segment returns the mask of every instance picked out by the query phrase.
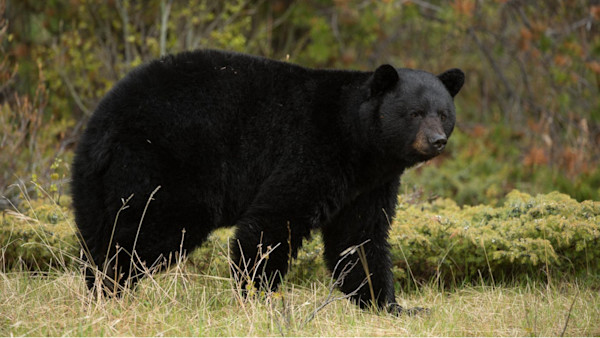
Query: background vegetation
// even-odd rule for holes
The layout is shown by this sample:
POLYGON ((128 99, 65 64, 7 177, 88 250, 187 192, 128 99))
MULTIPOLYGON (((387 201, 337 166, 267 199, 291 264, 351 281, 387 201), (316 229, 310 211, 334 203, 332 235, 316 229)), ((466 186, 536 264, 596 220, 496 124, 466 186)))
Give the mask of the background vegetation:
POLYGON ((18 202, 18 191, 8 187, 19 180, 30 181, 33 176, 49 189, 63 189, 73 148, 96 104, 112 85, 135 66, 164 54, 199 48, 215 48, 247 52, 315 67, 332 67, 371 70, 381 63, 440 72, 451 67, 461 67, 467 74, 466 86, 457 99, 458 127, 446 154, 432 163, 416 170, 405 178, 407 192, 422 191, 424 199, 439 196, 453 198, 460 204, 497 203, 514 188, 531 193, 559 190, 579 200, 600 199, 600 99, 600 4, 596 1, 570 0, 521 1, 493 0, 414 1, 286 0, 264 1, 231 0, 225 1, 194 0, 186 1, 76 0, 20 1, 2 0, 5 7, 0 33, 0 193, 18 202))
POLYGON ((524 1, 520 0, 229 0, 223 1, 201 0, 0 0, 0 335, 193 335, 284 335, 372 335, 560 335, 573 313, 571 335, 598 335, 600 251, 600 69, 600 2, 579 0, 524 1), (76 269, 80 257, 68 194, 72 151, 98 101, 129 70, 160 55, 198 48, 215 48, 257 54, 310 67, 371 70, 383 63, 438 72, 457 66, 467 73, 466 85, 456 99, 458 124, 445 154, 403 175, 402 193, 391 235, 396 286, 408 305, 430 304, 434 310, 429 317, 416 320, 381 318, 335 302, 312 320, 318 306, 329 298, 329 276, 322 263, 319 234, 306 244, 281 293, 272 293, 259 300, 241 300, 229 281, 226 254, 228 230, 213 234, 210 243, 187 258, 191 263, 142 284, 141 290, 120 300, 97 299, 84 291, 82 276, 76 269))

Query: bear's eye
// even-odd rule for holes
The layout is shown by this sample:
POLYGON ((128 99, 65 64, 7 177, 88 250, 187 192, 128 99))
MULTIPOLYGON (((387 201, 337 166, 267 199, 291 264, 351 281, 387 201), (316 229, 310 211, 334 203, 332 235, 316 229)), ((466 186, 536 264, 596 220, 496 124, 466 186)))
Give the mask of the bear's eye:
POLYGON ((424 115, 423 112, 419 111, 413 111, 413 113, 412 111, 410 115, 411 117, 412 118, 418 118, 424 115))
POLYGON ((442 111, 439 113, 441 121, 443 122, 447 119, 447 115, 446 112, 442 111))

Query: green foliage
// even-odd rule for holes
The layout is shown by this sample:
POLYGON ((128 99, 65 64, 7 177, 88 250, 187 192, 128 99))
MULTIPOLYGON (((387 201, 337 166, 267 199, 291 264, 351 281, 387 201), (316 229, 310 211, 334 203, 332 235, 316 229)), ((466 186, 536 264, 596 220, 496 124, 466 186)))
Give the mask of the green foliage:
MULTIPOLYGON (((232 245, 230 241, 234 236, 234 229, 229 228, 227 229, 220 229, 213 232, 207 238, 206 244, 195 250, 189 255, 188 260, 195 270, 199 273, 205 275, 228 277, 230 273, 228 258, 229 247, 232 245)), ((301 284, 315 279, 315 276, 326 278, 328 274, 327 270, 324 264, 322 253, 323 249, 323 244, 319 233, 315 233, 312 239, 304 241, 304 245, 298 254, 297 258, 292 261, 292 265, 286 278, 295 283, 301 284)), ((282 250, 287 250, 284 245, 282 250)))
MULTIPOLYGON (((401 195, 396 217, 393 221, 390 236, 395 278, 402 284, 433 279, 449 282, 477 282, 480 276, 498 281, 532 279, 544 281, 560 274, 597 276, 600 272, 600 202, 586 201, 580 202, 557 192, 534 197, 516 190, 507 195, 502 206, 496 207, 485 205, 460 207, 451 199, 438 199, 432 202, 414 203, 411 195, 401 195)), ((45 199, 32 200, 27 211, 23 213, 8 212, 4 215, 0 228, 1 267, 10 268, 19 266, 38 271, 45 271, 52 266, 73 267, 79 256, 79 249, 71 216, 67 208, 53 204, 45 199)), ((204 245, 189 255, 190 266, 201 275, 229 277, 228 251, 234 229, 223 229, 212 233, 204 245)), ((327 280, 329 275, 323 261, 321 236, 316 233, 311 240, 307 240, 292 265, 288 279, 296 283, 303 284, 316 278, 327 280)))
POLYGON ((505 202, 499 208, 485 205, 459 207, 453 200, 439 199, 429 203, 410 204, 404 196, 397 210, 397 216, 392 226, 391 239, 396 279, 426 279, 435 278, 448 282, 477 281, 481 276, 499 281, 527 278, 544 280, 558 274, 587 274, 598 275, 600 271, 600 202, 587 201, 579 203, 565 194, 555 193, 533 197, 515 190, 506 196, 505 202))
POLYGON ((462 150, 455 151, 440 168, 449 167, 439 177, 423 168, 426 193, 456 198, 459 204, 497 202, 514 187, 532 193, 559 190, 579 199, 598 199, 599 164, 600 107, 597 97, 600 80, 600 64, 597 60, 600 48, 600 7, 581 0, 568 2, 458 1, 294 1, 192 0, 185 2, 167 0, 55 1, 8 0, 5 19, 0 24, 0 121, 2 125, 0 143, 0 195, 18 178, 29 178, 34 171, 42 183, 49 184, 54 171, 49 168, 57 157, 68 162, 73 147, 98 101, 121 78, 134 67, 166 53, 203 48, 219 48, 251 53, 294 62, 313 67, 332 67, 371 70, 382 63, 440 72, 451 67, 462 67, 467 75, 466 85, 456 100, 458 108, 458 129, 469 136, 458 141, 462 150), (488 133, 476 133, 482 125, 488 133))
MULTIPOLYGON (((456 276, 470 280, 480 273, 498 278, 526 273, 578 271, 594 272, 597 267, 597 255, 590 247, 594 242, 581 207, 597 208, 593 202, 576 203, 561 195, 542 195, 531 199, 535 205, 554 203, 573 207, 572 214, 559 213, 539 207, 519 207, 517 211, 508 211, 517 200, 515 193, 505 196, 514 189, 533 194, 557 190, 579 200, 600 200, 600 104, 597 99, 600 82, 600 24, 600 7, 582 0, 534 2, 456 0, 452 1, 349 1, 341 0, 295 1, 191 0, 187 2, 165 0, 67 1, 9 0, 6 12, 0 0, 0 191, 21 207, 31 204, 30 211, 15 215, 5 210, 1 228, 4 265, 13 265, 21 259, 30 267, 57 264, 51 249, 58 243, 73 243, 71 237, 47 220, 44 202, 29 201, 12 186, 21 179, 33 180, 39 185, 26 193, 34 199, 44 195, 36 193, 42 186, 58 203, 65 191, 73 147, 99 99, 133 67, 166 53, 203 48, 218 48, 247 52, 316 67, 333 67, 370 70, 383 63, 440 72, 451 67, 462 67, 467 75, 466 85, 456 100, 458 124, 447 150, 441 157, 403 175, 404 196, 436 202, 402 205, 392 233, 412 222, 421 226, 406 229, 401 245, 394 248, 397 278, 409 278, 408 264, 416 278, 456 276), (580 225, 571 230, 561 217, 580 225), (559 239, 557 229, 574 234, 559 239), (25 246, 23 238, 35 244, 25 246), (40 252, 28 254, 30 247, 40 252), (532 209, 543 216, 535 218, 532 209)), ((226 277, 227 235, 216 233, 209 238, 213 243, 192 254, 191 260, 200 269, 226 277)), ((318 234, 300 253, 291 277, 301 279, 315 271, 324 272, 318 234)), ((79 254, 64 245, 68 257, 79 254)))
POLYGON ((208 236, 206 243, 209 245, 204 245, 190 253, 188 259, 190 263, 199 273, 212 276, 229 277, 230 275, 229 264, 228 260, 229 244, 230 238, 232 238, 234 234, 233 229, 220 229, 213 232, 208 236))
POLYGON ((574 177, 569 177, 568 173, 557 167, 552 167, 536 162, 545 159, 544 155, 528 154, 524 156, 518 147, 507 146, 507 142, 526 143, 523 135, 503 126, 498 126, 488 129, 478 125, 473 130, 464 132, 460 127, 455 130, 442 157, 407 171, 402 177, 402 188, 404 193, 416 194, 428 199, 438 197, 452 198, 458 205, 493 204, 501 203, 504 196, 514 188, 531 193, 543 193, 555 190, 565 193, 579 200, 600 200, 600 167, 594 167, 574 177))
POLYGON ((331 45, 335 45, 335 39, 327 23, 323 18, 316 17, 311 20, 310 36, 313 36, 312 42, 307 49, 307 57, 317 63, 325 63, 332 58, 335 51, 331 49, 331 45))
POLYGON ((75 228, 68 208, 50 203, 45 199, 31 200, 25 212, 4 211, 0 223, 0 269, 23 268, 33 271, 45 272, 52 268, 71 266, 79 256, 80 246, 75 235, 75 228))

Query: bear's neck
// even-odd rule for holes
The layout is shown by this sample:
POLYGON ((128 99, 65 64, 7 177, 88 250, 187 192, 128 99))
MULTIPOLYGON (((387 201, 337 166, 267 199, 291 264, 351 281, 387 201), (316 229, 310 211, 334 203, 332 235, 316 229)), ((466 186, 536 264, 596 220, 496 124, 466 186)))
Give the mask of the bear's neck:
POLYGON ((393 181, 399 178, 408 166, 394 162, 386 160, 386 158, 381 158, 381 154, 371 153, 364 153, 355 164, 356 172, 353 185, 355 190, 359 193, 371 190, 393 181))
POLYGON ((398 178, 410 164, 381 152, 373 141, 371 122, 361 116, 360 108, 368 98, 369 89, 366 85, 373 72, 342 71, 336 70, 314 70, 309 78, 314 82, 305 86, 312 89, 314 116, 332 116, 336 118, 326 120, 337 122, 331 125, 331 133, 337 133, 338 147, 342 157, 349 160, 342 165, 346 167, 346 178, 354 193, 361 193, 390 182, 398 178))

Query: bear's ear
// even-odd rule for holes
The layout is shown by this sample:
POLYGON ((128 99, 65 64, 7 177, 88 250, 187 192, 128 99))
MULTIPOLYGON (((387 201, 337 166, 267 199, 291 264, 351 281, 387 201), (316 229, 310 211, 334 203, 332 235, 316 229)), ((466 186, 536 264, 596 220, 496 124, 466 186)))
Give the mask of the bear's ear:
POLYGON ((463 71, 459 69, 455 68, 446 71, 438 76, 438 77, 445 86, 448 91, 453 98, 459 92, 463 85, 465 80, 465 76, 463 71))
POLYGON ((381 94, 394 86, 399 80, 398 73, 394 67, 388 64, 380 65, 374 72, 373 79, 371 85, 371 95, 376 96, 381 94))

